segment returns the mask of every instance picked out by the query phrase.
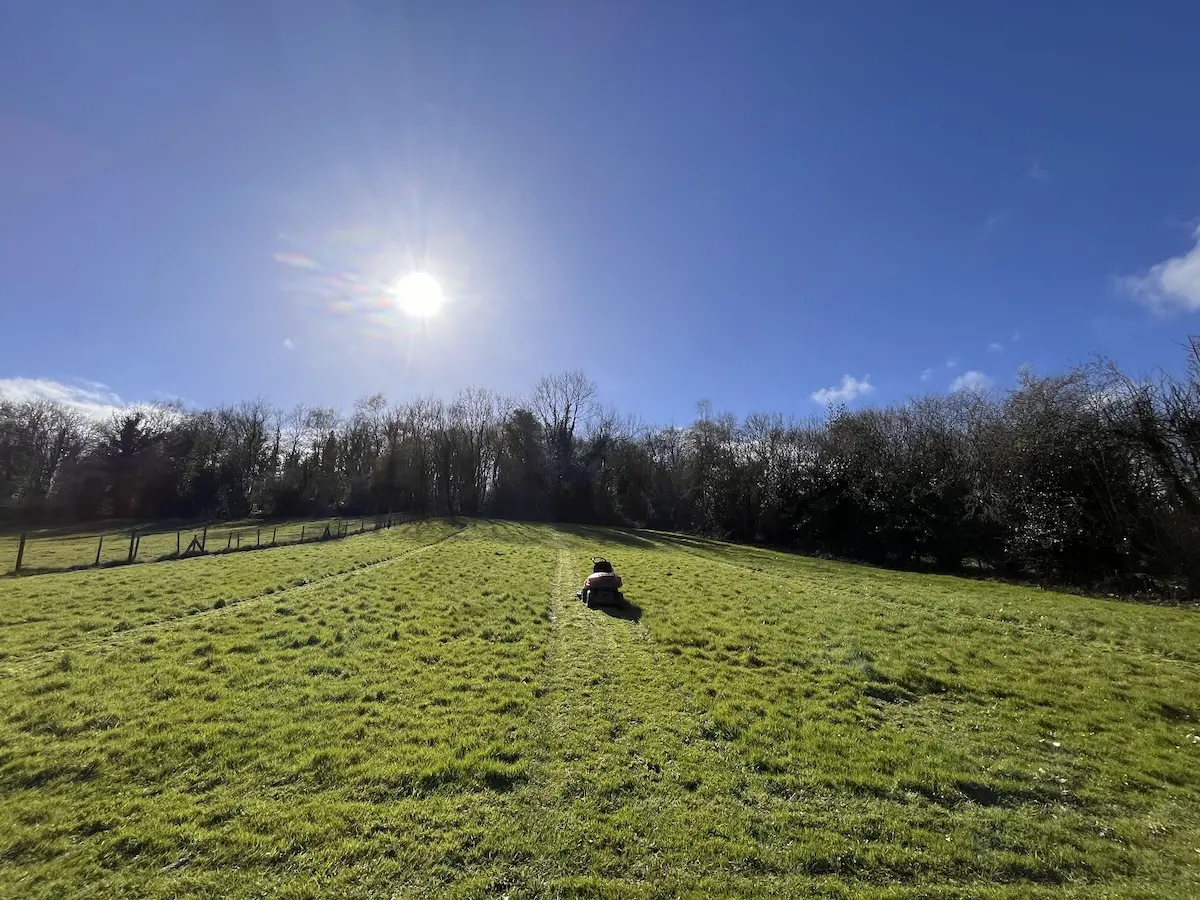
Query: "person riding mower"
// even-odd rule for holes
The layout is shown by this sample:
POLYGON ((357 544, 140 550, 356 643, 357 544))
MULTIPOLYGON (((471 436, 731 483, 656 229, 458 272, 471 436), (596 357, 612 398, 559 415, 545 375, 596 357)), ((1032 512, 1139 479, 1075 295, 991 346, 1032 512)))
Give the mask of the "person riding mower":
POLYGON ((593 608, 606 605, 614 605, 623 602, 624 598, 620 591, 623 582, 609 561, 602 557, 593 557, 592 573, 588 576, 583 587, 576 594, 577 598, 583 601, 588 608, 593 608))

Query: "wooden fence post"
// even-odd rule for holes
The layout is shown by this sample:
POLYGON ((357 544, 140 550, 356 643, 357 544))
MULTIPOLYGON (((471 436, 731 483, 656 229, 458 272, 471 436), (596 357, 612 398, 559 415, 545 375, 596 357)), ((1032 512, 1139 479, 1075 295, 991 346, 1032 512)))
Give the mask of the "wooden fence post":
POLYGON ((20 536, 14 572, 19 572, 22 564, 26 541, 26 536, 23 532, 20 536))
POLYGON ((134 548, 133 557, 135 562, 140 550, 140 539, 141 535, 139 533, 136 539, 134 548))
POLYGON ((258 527, 256 537, 256 548, 261 547, 261 528, 258 527))
POLYGON ((232 532, 227 532, 227 545, 226 549, 229 550, 231 546, 232 542, 232 532))
POLYGON ((237 534, 237 536, 236 549, 240 549, 240 530, 237 534))
POLYGON ((127 554, 127 562, 132 562, 134 558, 136 535, 136 528, 131 533, 129 548, 127 554))
POLYGON ((302 525, 302 531, 300 539, 301 542, 303 542, 305 537, 306 525, 302 525))
POLYGON ((181 532, 177 530, 177 546, 176 555, 177 557, 181 555, 181 532))
POLYGON ((271 541, 272 546, 276 544, 277 525, 273 529, 271 541))
POLYGON ((201 540, 201 544, 200 548, 203 553, 205 549, 207 534, 207 525, 204 525, 201 540))
POLYGON ((103 543, 103 534, 101 534, 99 538, 94 565, 98 567, 100 563, 101 559, 101 554, 103 543))

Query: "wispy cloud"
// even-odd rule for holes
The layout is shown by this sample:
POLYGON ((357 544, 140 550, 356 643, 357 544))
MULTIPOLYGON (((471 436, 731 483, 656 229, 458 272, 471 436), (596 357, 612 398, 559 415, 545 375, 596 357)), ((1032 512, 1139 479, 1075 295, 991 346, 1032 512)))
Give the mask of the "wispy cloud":
POLYGON ((920 381, 928 381, 932 378, 933 372, 933 368, 928 368, 923 370, 920 376, 920 381))
POLYGON ((990 342, 987 348, 989 352, 1002 352, 1004 348, 1003 344, 999 342, 990 342))
POLYGON ((827 405, 831 403, 846 403, 861 395, 869 394, 874 391, 874 387, 869 380, 869 374, 860 380, 850 375, 844 375, 840 386, 835 386, 818 390, 811 395, 813 400, 822 405, 827 405))
POLYGON ((1029 176, 1034 180, 1043 182, 1051 180, 1053 176, 1049 169, 1043 165, 1040 161, 1034 160, 1031 165, 1029 172, 1029 176))
POLYGON ((958 367, 959 361, 956 357, 952 357, 947 360, 945 364, 947 368, 953 368, 958 367))
POLYGON ((1019 342, 1021 338, 1020 332, 1014 332, 1011 338, 1011 342, 1014 343, 1019 342))
POLYGON ((290 351, 295 349, 295 344, 290 337, 285 337, 282 343, 283 343, 284 348, 290 351))
POLYGON ((1119 280, 1121 285, 1137 300, 1158 313, 1163 314, 1180 309, 1191 312, 1200 311, 1200 227, 1194 233, 1195 245, 1184 254, 1169 258, 1153 266, 1144 274, 1125 277, 1119 280))
POLYGON ((1010 218, 1009 212, 1004 211, 999 211, 987 217, 981 225, 980 230, 984 235, 989 236, 995 235, 1000 229, 1010 218))
POLYGON ((37 400, 48 400, 56 402, 89 418, 102 419, 127 407, 120 397, 103 383, 79 379, 79 384, 68 384, 49 379, 15 377, 0 379, 0 399, 18 402, 37 400))
POLYGON ((961 374, 952 381, 950 387, 951 392, 967 391, 974 393, 980 393, 986 391, 994 385, 994 380, 981 371, 971 370, 961 374))
POLYGON ((313 271, 321 269, 320 263, 314 259, 301 253, 281 251, 274 254, 275 260, 280 263, 294 268, 313 271))

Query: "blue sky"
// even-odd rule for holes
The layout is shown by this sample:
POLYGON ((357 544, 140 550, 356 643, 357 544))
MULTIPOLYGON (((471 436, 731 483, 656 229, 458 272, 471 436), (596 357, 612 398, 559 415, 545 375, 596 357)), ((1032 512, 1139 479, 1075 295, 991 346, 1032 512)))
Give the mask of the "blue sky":
POLYGON ((654 422, 687 421, 702 397, 719 409, 812 415, 830 395, 881 404, 966 382, 1008 384, 1021 363, 1047 372, 1103 351, 1137 371, 1180 362, 1179 341, 1200 328, 1200 117, 1194 113, 1200 9, 1190 3, 878 2, 311 2, 0 3, 0 389, 13 396, 38 391, 100 403, 178 396, 205 405, 264 395, 283 406, 302 401, 343 407, 376 390, 396 400, 478 384, 521 393, 541 374, 581 366, 598 384, 605 400, 654 422), (436 275, 449 300, 437 316, 418 321, 389 306, 386 287, 414 267, 436 275))

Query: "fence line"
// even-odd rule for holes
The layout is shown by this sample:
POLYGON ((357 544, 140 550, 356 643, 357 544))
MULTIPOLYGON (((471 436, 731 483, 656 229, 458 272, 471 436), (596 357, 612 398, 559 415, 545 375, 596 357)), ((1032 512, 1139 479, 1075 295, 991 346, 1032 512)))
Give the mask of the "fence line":
MULTIPOLYGON (((412 513, 390 513, 384 515, 273 524, 269 542, 263 542, 263 523, 253 523, 222 529, 218 523, 211 526, 216 535, 225 529, 226 543, 223 548, 208 549, 210 524, 189 528, 163 529, 150 525, 133 526, 128 532, 130 542, 121 557, 105 558, 106 539, 123 536, 126 531, 45 537, 23 533, 19 535, 14 566, 6 575, 30 576, 76 570, 168 561, 210 555, 251 551, 341 539, 368 531, 377 531, 422 518, 412 513), (142 551, 142 537, 148 538, 149 552, 142 551), (298 525, 299 536, 288 540, 289 531, 294 534, 298 525), (173 532, 175 537, 173 550, 168 540, 173 532), (186 544, 181 536, 188 532, 190 539, 186 544), (246 542, 242 541, 242 532, 249 532, 246 542), (95 552, 93 558, 90 547, 95 540, 95 552)), ((0 537, 0 549, 5 545, 0 537)))

